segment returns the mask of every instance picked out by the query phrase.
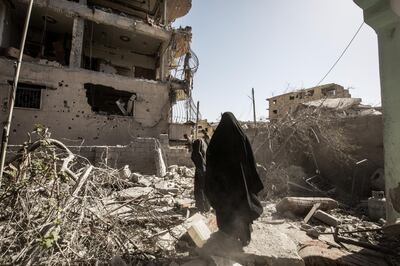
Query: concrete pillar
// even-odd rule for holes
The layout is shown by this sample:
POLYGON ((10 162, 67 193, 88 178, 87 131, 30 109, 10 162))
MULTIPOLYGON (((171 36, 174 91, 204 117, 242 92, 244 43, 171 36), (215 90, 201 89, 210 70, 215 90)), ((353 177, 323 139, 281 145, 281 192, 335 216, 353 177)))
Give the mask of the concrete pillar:
POLYGON ((384 115, 384 145, 385 167, 385 180, 387 204, 387 223, 394 223, 400 216, 400 16, 398 12, 400 9, 400 0, 354 0, 354 2, 364 10, 364 21, 376 31, 378 37, 380 70, 382 103, 384 115))
MULTIPOLYGON (((79 68, 81 67, 82 55, 83 46, 84 28, 84 19, 79 17, 75 17, 73 22, 72 39, 71 45, 70 60, 70 65, 69 63, 70 68, 79 68)), ((87 0, 80 0, 80 2, 79 3, 83 5, 87 5, 87 0)))
POLYGON ((160 79, 163 83, 164 82, 166 81, 166 78, 169 74, 169 60, 168 62, 169 54, 169 46, 168 48, 169 43, 168 42, 164 42, 161 46, 160 51, 160 79))

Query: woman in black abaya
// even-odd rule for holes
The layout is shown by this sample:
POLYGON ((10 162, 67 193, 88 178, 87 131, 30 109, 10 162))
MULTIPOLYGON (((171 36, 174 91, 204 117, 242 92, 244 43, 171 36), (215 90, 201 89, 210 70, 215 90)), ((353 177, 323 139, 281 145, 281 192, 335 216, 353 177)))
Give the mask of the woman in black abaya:
POLYGON ((216 210, 217 223, 220 230, 233 237, 241 241, 244 246, 250 242, 251 236, 251 223, 260 216, 263 210, 256 194, 264 188, 256 170, 256 166, 251 146, 247 137, 244 133, 234 115, 229 112, 225 112, 222 116, 220 123, 215 131, 208 147, 206 159, 207 163, 205 185, 205 193, 211 205, 216 210))
POLYGON ((206 154, 207 146, 206 142, 202 139, 196 139, 193 143, 192 147, 192 151, 191 158, 195 165, 194 188, 194 193, 196 208, 201 212, 205 212, 209 211, 210 207, 207 199, 204 192, 205 175, 206 169, 206 154))

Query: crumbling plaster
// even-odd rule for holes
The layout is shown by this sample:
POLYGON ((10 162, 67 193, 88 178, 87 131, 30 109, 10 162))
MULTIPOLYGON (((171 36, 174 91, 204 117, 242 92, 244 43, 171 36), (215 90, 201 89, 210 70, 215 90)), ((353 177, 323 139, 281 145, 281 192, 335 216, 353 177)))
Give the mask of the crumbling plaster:
MULTIPOLYGON (((154 81, 142 80, 79 69, 59 68, 39 65, 25 62, 22 67, 20 82, 43 85, 49 88, 42 92, 42 105, 41 110, 21 109, 15 109, 10 139, 11 144, 20 144, 26 139, 26 133, 32 130, 34 124, 41 124, 50 128, 53 137, 63 140, 69 139, 89 145, 109 145, 128 144, 132 138, 144 136, 156 138, 159 134, 168 132, 168 118, 170 106, 169 85, 154 81), (84 87, 85 83, 99 84, 112 87, 118 90, 123 90, 136 93, 137 97, 134 109, 134 117, 122 116, 101 115, 93 113, 88 103, 84 87)), ((10 87, 6 80, 12 80, 13 72, 13 61, 5 59, 0 59, 0 75, 2 82, 0 89, 1 105, 7 99, 10 87)), ((4 106, 1 107, 1 117, 5 117, 4 106)))

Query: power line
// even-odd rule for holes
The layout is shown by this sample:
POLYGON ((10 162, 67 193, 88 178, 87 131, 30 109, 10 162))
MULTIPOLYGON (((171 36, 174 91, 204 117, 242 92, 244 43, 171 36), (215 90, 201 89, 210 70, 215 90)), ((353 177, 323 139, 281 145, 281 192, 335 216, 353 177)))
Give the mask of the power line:
POLYGON ((335 67, 344 55, 354 40, 357 36, 361 29, 365 23, 364 20, 359 27, 356 32, 353 36, 348 44, 339 57, 332 66, 322 79, 318 82, 317 86, 321 84, 330 73, 335 67))

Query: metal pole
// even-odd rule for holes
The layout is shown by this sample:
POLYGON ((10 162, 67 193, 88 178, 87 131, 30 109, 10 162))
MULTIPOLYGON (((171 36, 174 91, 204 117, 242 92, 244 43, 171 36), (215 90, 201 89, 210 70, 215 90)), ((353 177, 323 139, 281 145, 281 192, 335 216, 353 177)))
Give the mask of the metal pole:
POLYGON ((254 92, 254 88, 252 88, 252 94, 253 110, 253 115, 255 129, 257 127, 256 114, 255 99, 254 92))
POLYGON ((198 137, 198 129, 199 113, 199 102, 198 100, 197 105, 196 117, 195 132, 195 139, 199 138, 198 137))
POLYGON ((0 167, 0 187, 1 187, 4 169, 6 154, 7 149, 12 118, 15 102, 16 92, 18 84, 23 56, 24 52, 26 38, 28 29, 34 0, 30 0, 29 6, 28 8, 24 26, 23 33, 20 45, 20 52, 16 67, 15 72, 14 80, 10 97, 9 110, 8 116, 5 125, 3 129, 2 144, 1 148, 0 167))
POLYGON ((189 97, 186 101, 185 108, 186 106, 186 122, 190 121, 189 120, 189 111, 190 105, 190 101, 189 97))
POLYGON ((166 27, 168 23, 167 12, 167 1, 169 0, 164 0, 163 5, 163 22, 166 27))

